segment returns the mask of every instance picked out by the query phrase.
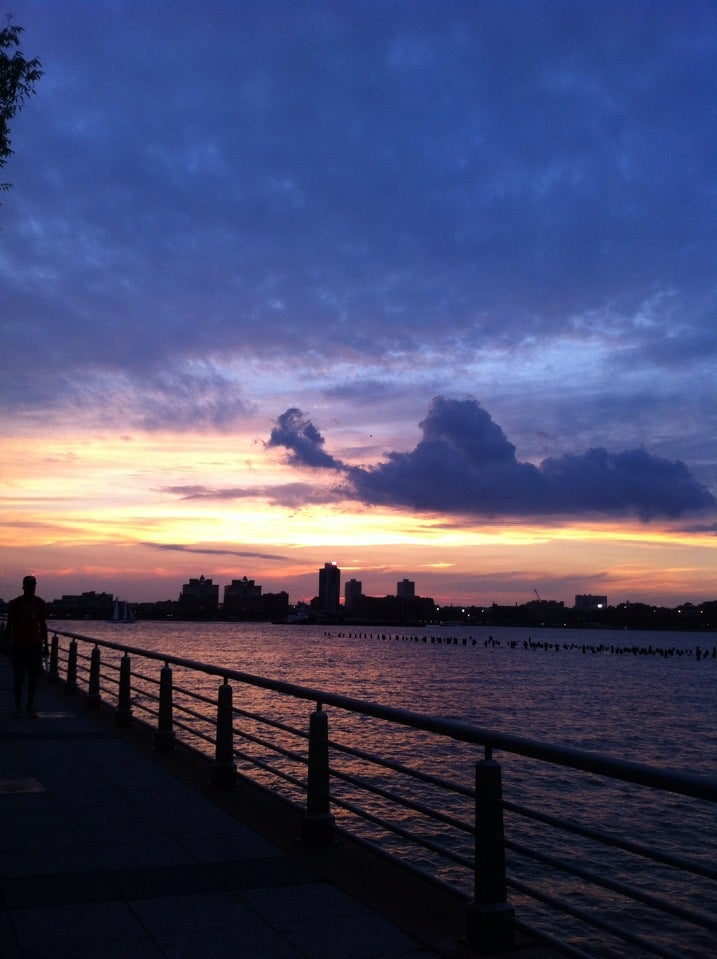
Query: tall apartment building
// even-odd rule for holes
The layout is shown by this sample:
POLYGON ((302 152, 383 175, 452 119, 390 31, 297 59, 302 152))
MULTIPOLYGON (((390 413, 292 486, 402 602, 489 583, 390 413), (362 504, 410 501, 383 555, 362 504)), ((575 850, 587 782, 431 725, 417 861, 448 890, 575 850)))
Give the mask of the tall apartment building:
POLYGON ((340 570, 335 563, 326 563, 323 568, 319 572, 319 584, 318 607, 319 611, 324 613, 335 614, 339 612, 340 598, 340 570))
POLYGON ((411 599, 415 597, 415 582, 409 580, 405 578, 397 583, 396 596, 403 599, 411 599))
POLYGON ((224 586, 224 615, 249 619, 259 619, 262 613, 262 587, 245 576, 241 580, 233 579, 230 585, 224 586))
POLYGON ((183 585, 179 600, 179 607, 180 615, 187 618, 212 618, 217 615, 219 604, 219 585, 214 585, 212 579, 206 579, 203 574, 197 579, 191 578, 188 583, 183 585))
POLYGON ((348 615, 356 615, 358 612, 362 595, 362 582, 352 578, 345 583, 345 610, 348 615))

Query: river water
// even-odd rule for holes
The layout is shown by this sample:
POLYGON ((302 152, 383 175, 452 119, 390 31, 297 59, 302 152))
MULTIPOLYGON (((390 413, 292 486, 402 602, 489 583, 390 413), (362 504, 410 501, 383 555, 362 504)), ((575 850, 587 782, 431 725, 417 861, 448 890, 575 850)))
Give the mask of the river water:
MULTIPOLYGON (((714 776, 717 771, 717 639, 714 634, 431 626, 423 628, 285 626, 268 624, 139 622, 124 626, 102 623, 66 625, 79 633, 418 712, 459 720, 485 729, 588 750, 656 766, 714 776)), ((658 801, 633 788, 514 757, 497 755, 503 768, 504 798, 556 815, 566 815, 684 856, 715 866, 717 862, 717 822, 713 806, 661 795, 658 801)), ((423 753, 437 748, 408 732, 380 731, 353 718, 346 726, 354 745, 370 750, 383 735, 381 750, 408 764, 419 752, 429 771, 470 785, 476 748, 442 742, 440 755, 423 753)), ((663 946, 686 956, 705 957, 717 954, 716 944, 661 919, 646 918, 644 907, 615 902, 609 892, 599 906, 616 924, 640 931, 647 922, 663 946)), ((648 891, 664 891, 705 912, 715 914, 715 884, 699 879, 678 888, 661 867, 652 866, 638 881, 648 891)), ((548 878, 550 870, 523 862, 508 851, 508 874, 532 883, 539 873, 542 887, 552 895, 576 895, 579 906, 595 906, 595 889, 583 889, 574 879, 548 878)), ((506 817, 506 835, 558 855, 572 857, 581 841, 544 839, 539 825, 506 817)), ((622 952, 580 932, 566 934, 598 956, 643 955, 636 946, 622 952)), ((608 857, 608 872, 619 880, 633 880, 632 868, 616 853, 608 857)), ((510 896, 522 917, 541 922, 540 909, 518 893, 510 896)), ((440 877, 471 894, 461 869, 446 867, 440 877)))

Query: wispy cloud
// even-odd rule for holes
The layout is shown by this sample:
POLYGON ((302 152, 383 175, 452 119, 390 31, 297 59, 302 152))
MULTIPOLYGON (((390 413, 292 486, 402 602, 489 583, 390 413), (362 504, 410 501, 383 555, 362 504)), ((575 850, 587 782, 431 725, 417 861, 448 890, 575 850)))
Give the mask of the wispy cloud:
POLYGON ((255 551, 247 551, 205 547, 175 543, 151 542, 147 541, 137 545, 160 551, 185 553, 193 555, 224 556, 235 558, 245 558, 266 561, 286 562, 286 556, 255 551))

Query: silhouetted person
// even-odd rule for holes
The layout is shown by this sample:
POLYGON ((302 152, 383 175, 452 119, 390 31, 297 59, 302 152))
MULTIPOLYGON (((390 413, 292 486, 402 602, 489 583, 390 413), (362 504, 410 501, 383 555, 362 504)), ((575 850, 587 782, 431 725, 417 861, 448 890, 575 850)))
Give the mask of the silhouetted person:
POLYGON ((31 716, 36 716, 34 705, 34 698, 42 666, 43 649, 47 642, 46 607, 45 601, 35 595, 36 585, 36 577, 27 575, 23 580, 23 594, 9 602, 7 627, 10 641, 10 653, 14 676, 15 715, 19 716, 22 712, 22 695, 25 676, 27 676, 27 709, 31 716))

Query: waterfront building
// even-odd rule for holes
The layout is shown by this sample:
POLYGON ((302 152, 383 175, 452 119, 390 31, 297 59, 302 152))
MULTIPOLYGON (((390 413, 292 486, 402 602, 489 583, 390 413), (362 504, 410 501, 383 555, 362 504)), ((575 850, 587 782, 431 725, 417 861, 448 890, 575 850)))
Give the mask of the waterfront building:
POLYGON ((580 594, 575 596, 575 609, 584 611, 588 610, 603 609, 607 608, 607 597, 587 594, 580 594))
POLYGON ((413 599, 415 596, 415 582, 409 580, 405 578, 397 583, 396 596, 402 599, 413 599))
POLYGON ((179 599, 179 612, 181 617, 189 619, 202 618, 214 618, 218 615, 219 605, 219 585, 214 585, 212 579, 207 579, 203 575, 196 579, 190 579, 189 583, 184 584, 179 599))
POLYGON ((337 614, 339 610, 340 598, 340 570, 335 563, 326 563, 323 568, 319 572, 319 583, 318 610, 323 613, 333 614, 337 614))
POLYGON ((362 595, 362 582, 353 578, 348 580, 345 586, 345 610, 347 615, 356 615, 358 612, 362 595))
POLYGON ((260 619, 262 612, 262 587, 245 576, 241 579, 235 579, 228 585, 224 586, 224 598, 223 609, 225 617, 233 617, 243 619, 260 619))
POLYGON ((113 594, 104 592, 87 591, 77 595, 63 594, 60 600, 54 600, 50 605, 51 613, 60 618, 95 620, 109 619, 112 615, 115 600, 113 594))

